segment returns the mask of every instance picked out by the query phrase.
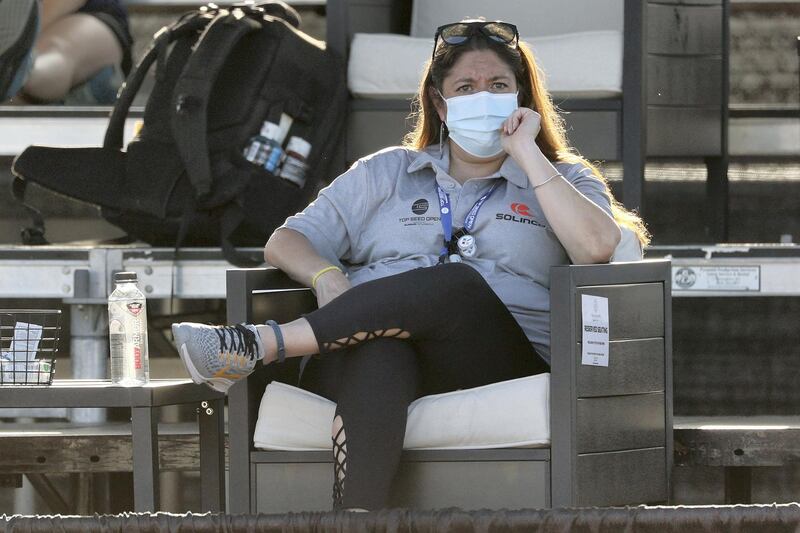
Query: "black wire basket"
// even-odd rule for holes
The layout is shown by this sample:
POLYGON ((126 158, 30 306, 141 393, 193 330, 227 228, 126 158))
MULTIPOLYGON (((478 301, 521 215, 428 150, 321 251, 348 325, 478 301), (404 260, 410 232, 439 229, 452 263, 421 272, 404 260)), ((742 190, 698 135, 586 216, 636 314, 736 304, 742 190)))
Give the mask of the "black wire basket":
POLYGON ((43 386, 50 385, 54 376, 60 329, 61 310, 44 310, 0 309, 0 386, 38 385, 43 386))

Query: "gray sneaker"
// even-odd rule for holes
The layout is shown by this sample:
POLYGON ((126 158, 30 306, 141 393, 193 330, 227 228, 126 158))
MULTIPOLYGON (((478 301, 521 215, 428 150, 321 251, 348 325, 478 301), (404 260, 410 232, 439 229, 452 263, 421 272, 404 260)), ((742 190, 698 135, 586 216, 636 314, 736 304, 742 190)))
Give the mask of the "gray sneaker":
POLYGON ((263 358, 264 350, 255 326, 247 324, 241 324, 233 326, 211 326, 202 324, 185 322, 171 325, 175 344, 184 363, 194 382, 200 384, 205 384, 220 392, 227 393, 229 387, 252 372, 258 360, 263 358))

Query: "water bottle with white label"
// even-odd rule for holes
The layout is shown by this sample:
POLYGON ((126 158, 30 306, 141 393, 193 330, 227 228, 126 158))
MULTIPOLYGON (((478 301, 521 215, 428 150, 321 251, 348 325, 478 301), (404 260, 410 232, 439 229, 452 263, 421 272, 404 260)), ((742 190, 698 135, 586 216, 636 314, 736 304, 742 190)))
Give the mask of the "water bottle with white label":
POLYGON ((147 329, 146 304, 144 295, 137 287, 137 276, 135 272, 119 272, 114 275, 115 288, 108 299, 111 381, 122 386, 138 386, 149 382, 149 367, 147 329))

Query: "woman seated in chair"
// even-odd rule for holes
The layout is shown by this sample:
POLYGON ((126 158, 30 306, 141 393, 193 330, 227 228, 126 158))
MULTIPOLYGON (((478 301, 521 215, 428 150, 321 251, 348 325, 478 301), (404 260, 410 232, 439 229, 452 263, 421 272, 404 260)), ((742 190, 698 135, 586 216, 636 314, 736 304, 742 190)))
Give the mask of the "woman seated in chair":
POLYGON ((531 53, 511 23, 473 20, 440 26, 435 35, 433 55, 419 88, 416 126, 403 147, 388 148, 360 160, 323 190, 314 202, 275 231, 265 248, 266 261, 315 291, 319 309, 287 324, 212 326, 187 323, 173 325, 176 345, 193 378, 222 391, 251 372, 259 359, 266 365, 290 357, 313 356, 302 374, 301 386, 338 403, 332 430, 335 465, 334 508, 373 509, 384 507, 401 456, 408 403, 424 395, 469 388, 549 371, 549 269, 556 264, 609 262, 620 242, 622 225, 636 250, 648 239, 641 221, 616 203, 599 171, 567 146, 562 119, 557 115, 531 53))

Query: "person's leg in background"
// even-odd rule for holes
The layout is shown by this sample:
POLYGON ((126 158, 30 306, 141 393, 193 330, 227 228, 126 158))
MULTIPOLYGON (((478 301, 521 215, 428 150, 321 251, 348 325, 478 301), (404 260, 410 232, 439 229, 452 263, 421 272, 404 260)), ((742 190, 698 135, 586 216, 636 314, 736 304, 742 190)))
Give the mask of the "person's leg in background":
POLYGON ((332 429, 335 467, 333 494, 334 508, 349 509, 378 509, 387 506, 392 481, 398 469, 405 432, 408 405, 419 396, 417 357, 413 347, 405 342, 393 339, 380 339, 312 360, 303 375, 302 387, 337 402, 337 408, 332 429))
POLYGON ((66 96, 70 89, 82 83, 104 67, 118 64, 122 61, 123 51, 117 38, 107 25, 94 16, 84 13, 70 13, 43 26, 35 47, 35 60, 22 94, 32 99, 45 102, 61 100, 66 96))
POLYGON ((127 13, 120 0, 0 0, 0 96, 0 101, 8 101, 12 104, 64 103, 70 105, 109 105, 115 102, 117 92, 132 65, 131 49, 132 40, 128 27, 127 13), (36 24, 24 23, 30 19, 30 12, 34 12, 36 24))
POLYGON ((41 21, 41 27, 44 29, 66 16, 76 12, 84 6, 87 0, 39 0, 41 21))

